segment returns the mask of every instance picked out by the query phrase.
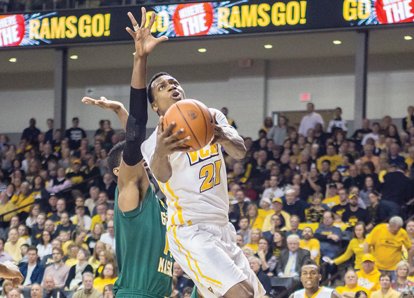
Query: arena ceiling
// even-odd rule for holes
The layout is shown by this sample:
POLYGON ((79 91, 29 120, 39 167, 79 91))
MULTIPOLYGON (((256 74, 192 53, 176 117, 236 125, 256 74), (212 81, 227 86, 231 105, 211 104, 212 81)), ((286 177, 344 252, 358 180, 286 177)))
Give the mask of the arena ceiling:
MULTIPOLYGON (((186 65, 207 64, 234 61, 247 58, 277 60, 311 58, 351 56, 355 54, 357 33, 353 31, 342 31, 340 32, 330 32, 291 34, 246 37, 211 39, 192 41, 173 41, 166 43, 159 47, 151 58, 150 65, 154 66, 171 65, 186 65), (332 40, 342 40, 342 45, 334 45, 332 40), (263 44, 273 44, 273 49, 265 49, 263 44), (201 48, 206 48, 207 52, 201 55, 197 50, 201 48)), ((69 55, 78 55, 78 60, 69 60, 69 70, 84 70, 122 68, 127 68, 131 66, 133 47, 130 43, 119 45, 109 45, 74 47, 70 49, 69 55)), ((54 71, 54 49, 39 49, 37 50, 14 50, 0 51, 0 73, 43 72, 54 71), (11 57, 18 58, 16 63, 8 62, 11 57)), ((410 35, 414 37, 414 27, 374 30, 370 31, 370 54, 376 55, 391 54, 396 55, 401 54, 410 55, 414 58, 414 39, 409 41, 404 40, 404 35, 410 35)))

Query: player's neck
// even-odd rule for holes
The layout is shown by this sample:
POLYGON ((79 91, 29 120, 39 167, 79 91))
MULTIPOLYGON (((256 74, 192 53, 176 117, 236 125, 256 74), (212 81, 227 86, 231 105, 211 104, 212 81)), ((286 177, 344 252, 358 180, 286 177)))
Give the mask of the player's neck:
POLYGON ((305 289, 305 295, 306 293, 305 297, 310 298, 317 292, 318 292, 319 288, 319 286, 317 286, 317 287, 309 289, 305 289))

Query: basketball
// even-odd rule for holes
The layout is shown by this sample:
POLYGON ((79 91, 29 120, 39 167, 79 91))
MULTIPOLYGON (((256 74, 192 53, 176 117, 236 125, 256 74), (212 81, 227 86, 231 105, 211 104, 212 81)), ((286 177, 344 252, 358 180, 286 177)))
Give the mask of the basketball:
POLYGON ((177 132, 179 129, 183 128, 185 132, 180 135, 180 139, 189 136, 192 138, 185 144, 193 148, 194 151, 201 149, 210 143, 214 134, 214 126, 215 126, 213 118, 208 108, 200 101, 192 99, 185 99, 176 103, 169 108, 164 116, 164 130, 171 123, 175 121, 176 125, 173 130, 173 133, 177 132))

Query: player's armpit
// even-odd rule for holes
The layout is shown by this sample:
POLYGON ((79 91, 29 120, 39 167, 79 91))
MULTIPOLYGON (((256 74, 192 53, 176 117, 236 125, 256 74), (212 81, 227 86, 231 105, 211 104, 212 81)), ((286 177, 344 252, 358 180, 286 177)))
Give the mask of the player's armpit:
POLYGON ((214 133, 214 139, 213 141, 218 143, 222 145, 227 153, 232 157, 239 160, 245 157, 247 151, 243 139, 237 132, 233 127, 226 125, 227 126, 220 125, 216 125, 214 133))
POLYGON ((118 205, 119 209, 123 212, 127 212, 133 210, 137 208, 144 197, 149 186, 149 179, 148 177, 142 161, 137 164, 133 166, 129 166, 122 160, 119 170, 118 179, 118 190, 119 188, 118 205))

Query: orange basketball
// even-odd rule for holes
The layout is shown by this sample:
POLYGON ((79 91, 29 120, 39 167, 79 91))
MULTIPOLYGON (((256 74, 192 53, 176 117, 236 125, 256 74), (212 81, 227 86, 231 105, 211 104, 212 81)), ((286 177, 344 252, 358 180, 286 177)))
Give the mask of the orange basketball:
POLYGON ((189 136, 192 138, 185 144, 193 148, 193 150, 198 150, 204 147, 210 143, 213 137, 215 124, 212 116, 208 108, 200 101, 192 99, 186 99, 184 100, 180 100, 169 108, 164 116, 164 129, 171 123, 175 121, 176 125, 173 130, 173 133, 183 128, 185 132, 180 135, 180 139, 189 136))

